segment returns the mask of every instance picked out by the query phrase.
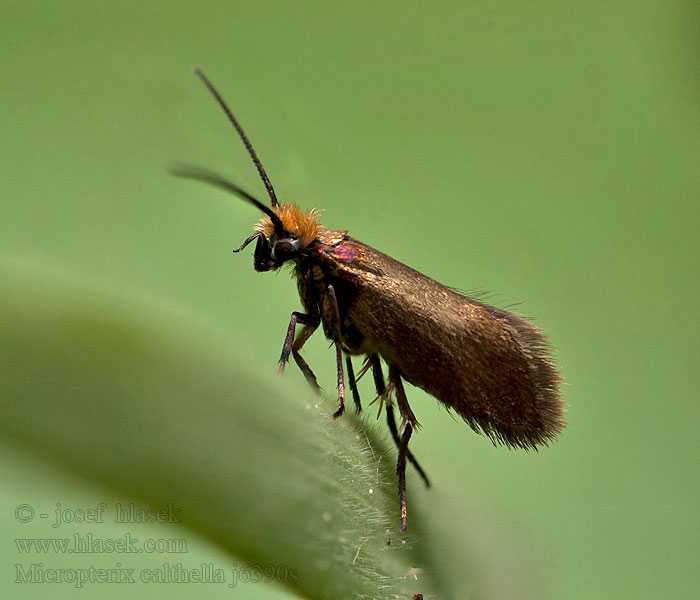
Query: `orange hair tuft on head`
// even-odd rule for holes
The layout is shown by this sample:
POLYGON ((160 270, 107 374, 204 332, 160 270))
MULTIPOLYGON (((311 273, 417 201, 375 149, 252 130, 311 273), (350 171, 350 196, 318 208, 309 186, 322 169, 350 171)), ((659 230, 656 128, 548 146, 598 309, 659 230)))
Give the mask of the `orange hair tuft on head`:
MULTIPOLYGON (((317 237, 322 228, 321 224, 318 221, 318 215, 320 211, 313 209, 305 211, 293 203, 287 203, 276 207, 272 207, 273 212, 280 218, 286 231, 299 238, 304 246, 310 245, 317 237)), ((269 216, 263 217, 255 228, 256 231, 262 234, 269 240, 275 233, 274 226, 269 216)))

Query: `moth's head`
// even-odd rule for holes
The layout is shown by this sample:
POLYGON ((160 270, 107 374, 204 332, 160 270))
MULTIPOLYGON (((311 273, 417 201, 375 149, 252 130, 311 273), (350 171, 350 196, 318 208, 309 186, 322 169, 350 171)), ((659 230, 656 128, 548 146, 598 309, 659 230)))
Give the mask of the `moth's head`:
POLYGON ((316 240, 321 226, 318 221, 316 210, 304 211, 294 204, 290 203, 273 207, 272 212, 276 215, 275 219, 268 215, 262 218, 255 229, 257 240, 254 256, 254 269, 259 272, 279 269, 285 262, 300 258, 308 248, 312 246, 316 240))
POLYGON ((275 270, 281 267, 286 261, 295 259, 300 255, 302 248, 301 241, 298 237, 291 236, 279 238, 275 237, 268 239, 261 234, 257 237, 257 241, 254 256, 254 267, 256 271, 261 272, 275 270))
POLYGON ((292 203, 280 204, 270 181, 250 141, 230 109, 214 86, 199 69, 195 67, 194 72, 200 78, 219 104, 238 133, 257 169, 270 199, 270 207, 264 204, 234 183, 215 173, 194 167, 180 166, 174 168, 173 173, 179 176, 202 181, 231 192, 254 205, 265 214, 253 232, 235 252, 239 252, 252 242, 257 239, 254 257, 254 267, 257 272, 276 270, 286 262, 300 258, 316 241, 321 230, 316 209, 304 211, 292 203))

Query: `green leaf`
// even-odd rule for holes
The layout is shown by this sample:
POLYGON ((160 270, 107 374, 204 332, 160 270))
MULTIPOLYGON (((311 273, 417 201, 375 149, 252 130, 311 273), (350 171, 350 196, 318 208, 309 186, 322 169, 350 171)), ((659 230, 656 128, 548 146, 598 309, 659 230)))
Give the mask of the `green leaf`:
POLYGON ((409 534, 400 534, 394 463, 396 453, 354 414, 332 422, 334 399, 317 397, 294 378, 276 376, 271 364, 259 369, 245 354, 246 341, 227 339, 202 319, 174 307, 93 287, 73 277, 59 277, 16 265, 0 264, 0 347, 4 348, 0 369, 0 436, 26 443, 90 479, 157 507, 171 501, 181 510, 182 522, 250 564, 283 564, 296 573, 297 580, 287 582, 293 592, 306 598, 410 598, 419 591, 427 598, 439 589, 420 550, 420 512, 410 504, 409 534))

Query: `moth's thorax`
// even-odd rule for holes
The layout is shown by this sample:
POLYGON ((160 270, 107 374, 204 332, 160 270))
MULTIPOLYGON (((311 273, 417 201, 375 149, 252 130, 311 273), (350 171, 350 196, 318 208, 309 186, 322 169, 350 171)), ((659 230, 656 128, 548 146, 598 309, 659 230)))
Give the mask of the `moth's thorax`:
POLYGON ((345 240, 347 237, 347 230, 330 230, 321 228, 318 233, 318 241, 322 244, 328 246, 334 246, 345 240))

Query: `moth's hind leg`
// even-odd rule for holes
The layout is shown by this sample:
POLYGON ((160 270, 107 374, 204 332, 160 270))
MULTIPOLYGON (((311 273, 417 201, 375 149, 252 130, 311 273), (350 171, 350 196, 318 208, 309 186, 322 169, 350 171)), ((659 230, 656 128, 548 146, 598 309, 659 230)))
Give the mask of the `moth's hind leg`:
POLYGON ((401 531, 405 531, 407 527, 406 478, 405 474, 406 460, 409 453, 408 444, 413 431, 418 425, 417 421, 408 403, 403 384, 400 371, 395 366, 389 365, 389 379, 396 391, 397 402, 403 421, 403 431, 400 439, 397 465, 398 489, 400 501, 401 523, 401 531))
MULTIPOLYGON (((406 457, 409 463, 411 463, 416 470, 423 481, 426 487, 430 487, 430 482, 427 475, 418 462, 411 451, 407 448, 406 453, 406 457)), ((400 440, 395 420, 392 406, 387 406, 387 422, 397 447, 400 448, 400 440)))
MULTIPOLYGON (((379 356, 376 354, 367 356, 372 367, 372 371, 376 390, 378 395, 381 396, 385 393, 386 387, 379 356)), ((387 424, 397 448, 400 448, 401 443, 396 424, 393 405, 387 402, 386 408, 387 420, 387 424)), ((406 449, 406 457, 409 463, 411 463, 416 470, 427 487, 430 487, 430 483, 426 474, 410 450, 406 449)))
POLYGON ((357 379, 356 379, 350 355, 346 355, 346 366, 348 378, 348 382, 351 390, 356 410, 358 413, 362 411, 361 403, 357 386, 357 379))
POLYGON ((401 531, 406 531, 407 527, 407 513, 406 490, 406 480, 405 475, 406 459, 408 452, 408 444, 413 431, 413 427, 410 421, 407 421, 402 434, 399 447, 397 467, 398 487, 400 502, 401 526, 401 531))
POLYGON ((304 375, 308 382, 315 391, 320 392, 320 387, 314 374, 306 362, 300 354, 300 350, 308 339, 318 327, 320 323, 320 317, 294 311, 291 316, 281 355, 279 361, 279 373, 283 372, 288 361, 290 353, 293 355, 296 363, 304 375), (295 331, 297 323, 302 323, 304 326, 295 340, 295 331))
POLYGON ((408 402, 403 385, 400 371, 394 366, 389 366, 389 380, 396 390, 396 397, 399 410, 402 417, 403 424, 410 424, 414 430, 420 427, 420 426, 408 402))

